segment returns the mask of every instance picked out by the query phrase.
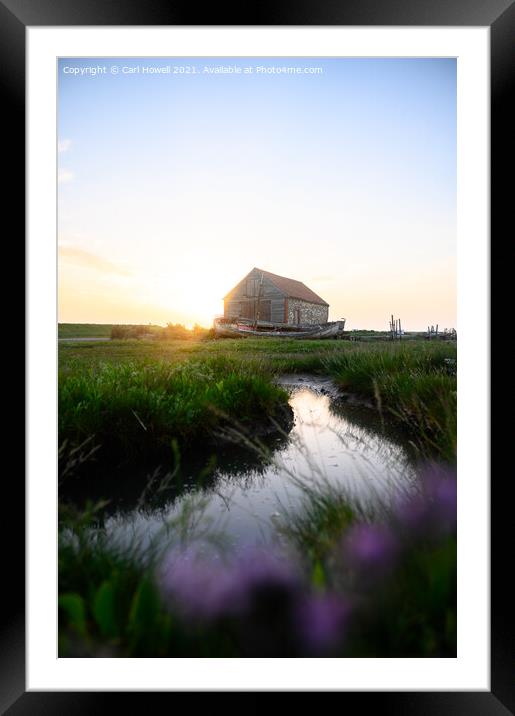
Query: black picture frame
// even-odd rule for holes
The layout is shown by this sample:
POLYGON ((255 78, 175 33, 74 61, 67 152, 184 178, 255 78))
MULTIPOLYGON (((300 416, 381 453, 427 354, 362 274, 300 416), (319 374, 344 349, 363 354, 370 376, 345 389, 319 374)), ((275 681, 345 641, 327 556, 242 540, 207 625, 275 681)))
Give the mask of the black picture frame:
MULTIPOLYGON (((110 0, 0 0, 0 81, 4 126, 4 167, 9 167, 8 180, 3 190, 4 218, 13 217, 14 244, 23 250, 25 205, 25 28, 34 26, 171 25, 282 25, 489 26, 491 42, 491 265, 506 262, 509 243, 502 238, 510 229, 508 214, 512 202, 513 182, 505 179, 513 169, 512 138, 515 116, 509 100, 515 96, 515 0, 340 0, 307 0, 301 3, 265 2, 234 10, 218 4, 208 5, 199 17, 199 6, 171 0, 110 0)), ((515 644, 512 597, 505 578, 509 546, 513 542, 509 506, 509 475, 507 471, 497 483, 491 482, 491 691, 415 692, 339 692, 339 709, 369 708, 380 714, 496 716, 515 712, 515 644)), ((69 714, 96 713, 113 708, 113 698, 102 698, 96 692, 25 692, 25 620, 24 481, 20 475, 9 480, 7 496, 11 517, 3 543, 7 563, 2 571, 4 584, 0 639, 0 712, 15 715, 28 713, 69 714)), ((500 305, 504 285, 497 284, 491 300, 500 305)), ((492 335, 501 320, 492 311, 492 335)), ((141 702, 139 694, 130 694, 135 710, 141 702)), ((503 443, 502 427, 495 432, 498 447, 503 443)), ((259 694, 255 703, 259 709, 259 694)))

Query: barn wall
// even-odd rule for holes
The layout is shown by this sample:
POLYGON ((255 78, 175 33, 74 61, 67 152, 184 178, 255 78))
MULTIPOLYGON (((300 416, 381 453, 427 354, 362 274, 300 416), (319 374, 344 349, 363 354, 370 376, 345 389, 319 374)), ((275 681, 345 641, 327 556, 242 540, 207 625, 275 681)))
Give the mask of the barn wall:
POLYGON ((260 292, 260 285, 261 273, 252 271, 229 293, 224 302, 224 315, 226 318, 237 317, 241 317, 241 303, 248 301, 254 304, 256 301, 256 297, 260 294, 262 300, 270 300, 272 322, 284 322, 284 297, 281 291, 265 276, 260 292))
POLYGON ((328 306, 319 304, 310 303, 299 299, 289 298, 288 301, 288 323, 292 324, 296 324, 296 309, 300 310, 300 323, 310 325, 326 323, 328 322, 328 306))
POLYGON ((298 299, 286 297, 265 275, 260 291, 261 272, 252 270, 244 279, 237 284, 224 301, 224 317, 229 318, 242 318, 242 303, 248 302, 254 305, 259 294, 263 300, 270 301, 270 320, 274 323, 283 323, 296 324, 296 309, 300 309, 300 323, 305 324, 319 324, 328 322, 328 306, 312 303, 298 299))
MULTIPOLYGON (((284 306, 284 298, 270 300, 263 297, 261 301, 262 320, 269 320, 275 323, 283 323, 285 311, 284 306), (270 317, 266 318, 266 305, 267 301, 270 305, 270 317)), ((243 316, 242 305, 248 302, 252 304, 255 304, 255 299, 247 299, 243 298, 242 300, 226 300, 224 303, 224 318, 239 318, 243 316)))
POLYGON ((224 302, 224 318, 240 317, 240 305, 241 305, 239 301, 229 300, 226 299, 224 302))
POLYGON ((271 306, 271 321, 275 323, 284 323, 284 305, 285 301, 284 297, 279 299, 272 299, 271 306))

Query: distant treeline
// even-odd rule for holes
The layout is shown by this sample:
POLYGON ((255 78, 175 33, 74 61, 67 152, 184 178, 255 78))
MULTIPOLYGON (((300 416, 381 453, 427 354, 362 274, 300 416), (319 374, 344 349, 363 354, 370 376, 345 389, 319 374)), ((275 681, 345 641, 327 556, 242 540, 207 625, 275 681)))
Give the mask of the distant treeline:
POLYGON ((181 339, 204 338, 213 337, 212 329, 205 328, 197 324, 192 329, 188 329, 185 325, 169 323, 165 326, 150 324, 84 324, 58 323, 58 338, 84 338, 139 339, 143 338, 166 339, 181 339))
POLYGON ((113 339, 119 339, 140 338, 146 336, 154 336, 156 332, 162 330, 162 327, 158 326, 145 325, 141 324, 132 325, 128 324, 123 324, 121 325, 113 325, 111 329, 110 336, 113 339))
POLYGON ((94 337, 102 337, 109 338, 110 336, 113 325, 112 324, 70 323, 58 323, 58 337, 61 338, 94 337))
POLYGON ((124 339, 153 338, 161 340, 174 339, 189 339, 208 338, 213 336, 213 331, 196 324, 190 330, 182 324, 176 324, 168 323, 165 327, 145 325, 113 325, 110 336, 113 339, 124 339))

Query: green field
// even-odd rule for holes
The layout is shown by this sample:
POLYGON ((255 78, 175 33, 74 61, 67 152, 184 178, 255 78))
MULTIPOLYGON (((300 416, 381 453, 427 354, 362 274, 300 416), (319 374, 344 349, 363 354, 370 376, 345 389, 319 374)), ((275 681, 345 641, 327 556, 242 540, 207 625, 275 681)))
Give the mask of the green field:
MULTIPOLYGON (((212 406, 232 405, 232 416, 242 420, 256 419, 256 411, 250 411, 251 404, 262 405, 256 400, 235 399, 236 395, 244 396, 246 382, 256 376, 262 383, 262 390, 277 374, 304 372, 330 375, 343 390, 372 403, 377 409, 386 410, 408 431, 422 451, 452 460, 455 453, 456 411, 456 376, 448 362, 456 360, 456 345, 451 342, 410 341, 405 343, 351 343, 343 341, 308 341, 248 338, 237 340, 113 340, 108 342, 64 343, 59 346, 60 406, 61 439, 77 440, 98 431, 107 440, 110 424, 112 443, 122 433, 132 435, 135 410, 145 424, 167 424, 166 438, 183 434, 184 415, 188 416, 193 434, 195 421, 201 431, 208 422, 206 408, 213 396, 211 392, 204 392, 205 399, 199 396, 199 387, 202 381, 219 385, 218 400, 212 406), (174 382, 181 364, 181 393, 174 382), (173 394, 176 418, 170 414, 173 394)), ((156 434, 163 435, 156 426, 156 434)))
POLYGON ((173 362, 187 358, 200 358, 219 355, 247 360, 260 360, 274 372, 307 370, 306 366, 311 366, 313 370, 325 372, 327 360, 344 355, 392 356, 394 362, 396 356, 421 357, 434 356, 437 363, 444 358, 456 359, 456 342, 435 342, 419 341, 367 343, 326 340, 266 339, 256 338, 205 340, 192 338, 187 340, 113 340, 88 344, 71 342, 59 345, 59 364, 64 370, 71 364, 94 366, 103 363, 134 361, 140 364, 146 364, 157 361, 173 362))
MULTIPOLYGON (((110 338, 114 324, 97 324, 75 323, 58 323, 58 338, 102 338, 100 337, 110 338)), ((155 330, 161 328, 160 326, 148 325, 149 331, 155 330)))
POLYGON ((253 360, 260 360, 264 366, 278 372, 289 370, 295 371, 320 368, 325 357, 337 356, 347 349, 352 347, 350 343, 324 340, 301 340, 245 338, 241 339, 199 340, 116 340, 87 344, 70 342, 59 346, 59 365, 65 370, 71 363, 94 366, 104 362, 113 363, 134 361, 140 364, 147 364, 159 361, 170 363, 189 358, 201 359, 214 356, 234 357, 244 361, 253 360))
POLYGON ((58 323, 58 338, 72 338, 95 337, 101 337, 110 338, 112 328, 114 324, 85 324, 63 323, 58 323))

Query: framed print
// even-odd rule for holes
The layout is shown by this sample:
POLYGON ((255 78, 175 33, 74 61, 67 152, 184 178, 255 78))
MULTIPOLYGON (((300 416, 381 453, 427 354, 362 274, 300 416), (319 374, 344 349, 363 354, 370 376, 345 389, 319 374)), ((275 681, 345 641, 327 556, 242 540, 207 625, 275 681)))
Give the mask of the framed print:
MULTIPOLYGON (((25 709, 92 710, 96 691, 338 691, 344 700, 366 699, 388 713, 513 713, 511 621, 502 579, 507 531, 505 485, 490 483, 489 312, 490 229, 500 237, 506 186, 494 177, 510 161, 504 145, 511 119, 506 102, 514 79, 511 45, 515 16, 511 2, 433 8, 419 1, 406 10, 385 2, 269 11, 258 17, 204 17, 201 24, 159 2, 150 7, 1 3, 2 72, 11 147, 27 146, 26 176, 14 159, 7 206, 26 204, 27 358, 26 600, 23 594, 22 556, 13 548, 11 605, 3 632, 3 707, 16 714, 25 709)), ((11 504, 24 504, 14 486, 11 504)))

